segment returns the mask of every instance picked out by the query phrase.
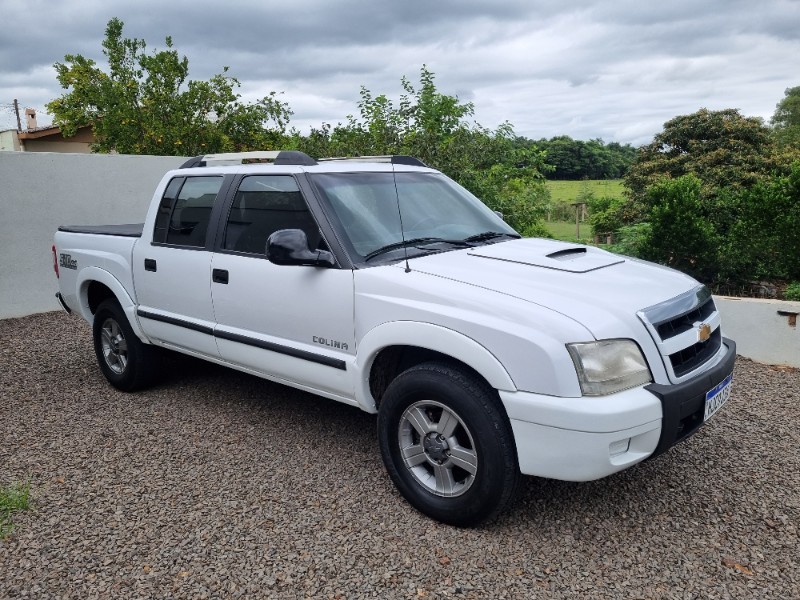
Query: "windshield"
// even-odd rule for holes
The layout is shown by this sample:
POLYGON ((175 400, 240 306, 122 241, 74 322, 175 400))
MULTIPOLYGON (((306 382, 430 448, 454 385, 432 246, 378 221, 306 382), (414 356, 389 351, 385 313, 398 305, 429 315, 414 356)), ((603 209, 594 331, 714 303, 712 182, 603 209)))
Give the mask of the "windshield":
MULTIPOLYGON (((473 195, 444 175, 433 173, 404 172, 400 173, 382 172, 378 173, 345 173, 313 174, 312 180, 339 220, 352 252, 357 260, 373 255, 379 250, 394 244, 403 249, 402 241, 439 239, 446 241, 462 240, 490 232, 517 237, 516 232, 473 195)), ((412 244, 406 248, 410 254, 416 253, 412 244)))

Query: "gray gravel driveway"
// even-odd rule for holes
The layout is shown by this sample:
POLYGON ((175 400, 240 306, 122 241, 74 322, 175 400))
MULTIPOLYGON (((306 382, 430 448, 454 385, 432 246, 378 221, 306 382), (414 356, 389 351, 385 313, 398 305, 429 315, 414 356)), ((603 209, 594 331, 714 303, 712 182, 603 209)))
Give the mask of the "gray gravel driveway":
POLYGON ((468 531, 438 524, 412 510, 392 487, 379 458, 375 418, 358 410, 238 373, 182 357, 169 362, 170 374, 157 388, 128 396, 108 386, 95 365, 88 326, 76 317, 55 313, 0 322, 0 483, 31 480, 35 508, 16 517, 16 533, 0 543, 0 598, 69 598, 800 598, 800 372, 738 361, 734 394, 728 406, 694 437, 655 460, 597 482, 573 483, 527 478, 515 507, 492 524, 468 531))

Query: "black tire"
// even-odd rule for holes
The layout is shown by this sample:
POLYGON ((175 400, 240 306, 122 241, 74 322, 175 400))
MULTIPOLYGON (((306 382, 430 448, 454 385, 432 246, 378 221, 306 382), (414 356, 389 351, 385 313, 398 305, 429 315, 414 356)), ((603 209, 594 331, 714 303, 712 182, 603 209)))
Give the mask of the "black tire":
POLYGON ((513 436, 509 422, 495 391, 474 374, 455 365, 430 361, 413 367, 398 376, 388 387, 381 401, 378 418, 378 435, 383 461, 394 484, 410 504, 429 517, 455 526, 472 526, 493 519, 508 506, 515 496, 520 476, 513 436))
POLYGON ((115 387, 126 392, 131 392, 145 387, 151 384, 157 375, 158 371, 155 348, 142 342, 134 333, 119 303, 114 299, 107 299, 100 304, 94 316, 93 327, 93 337, 95 353, 101 370, 108 381, 115 387))

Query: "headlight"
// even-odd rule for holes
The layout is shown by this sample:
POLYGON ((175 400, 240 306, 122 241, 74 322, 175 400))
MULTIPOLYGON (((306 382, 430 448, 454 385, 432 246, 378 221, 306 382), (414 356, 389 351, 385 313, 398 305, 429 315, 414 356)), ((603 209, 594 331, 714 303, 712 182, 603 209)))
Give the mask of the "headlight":
POLYGON ((650 382, 652 378, 646 362, 638 346, 632 339, 615 339, 584 343, 566 344, 575 366, 583 394, 589 396, 607 395, 650 382))

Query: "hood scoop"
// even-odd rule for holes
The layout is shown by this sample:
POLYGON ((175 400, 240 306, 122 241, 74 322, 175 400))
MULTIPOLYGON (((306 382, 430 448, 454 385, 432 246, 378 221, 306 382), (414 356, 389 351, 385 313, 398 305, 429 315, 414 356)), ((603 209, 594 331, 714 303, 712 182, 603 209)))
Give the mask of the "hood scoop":
POLYGON ((578 257, 578 255, 585 255, 587 251, 585 247, 575 247, 573 248, 569 248, 552 252, 546 255, 548 259, 549 258, 557 260, 569 260, 574 259, 578 257))
POLYGON ((515 263, 544 268, 576 273, 583 273, 607 267, 625 262, 624 258, 593 247, 580 246, 547 240, 532 238, 527 238, 518 240, 481 247, 468 251, 469 255, 474 257, 515 263))

